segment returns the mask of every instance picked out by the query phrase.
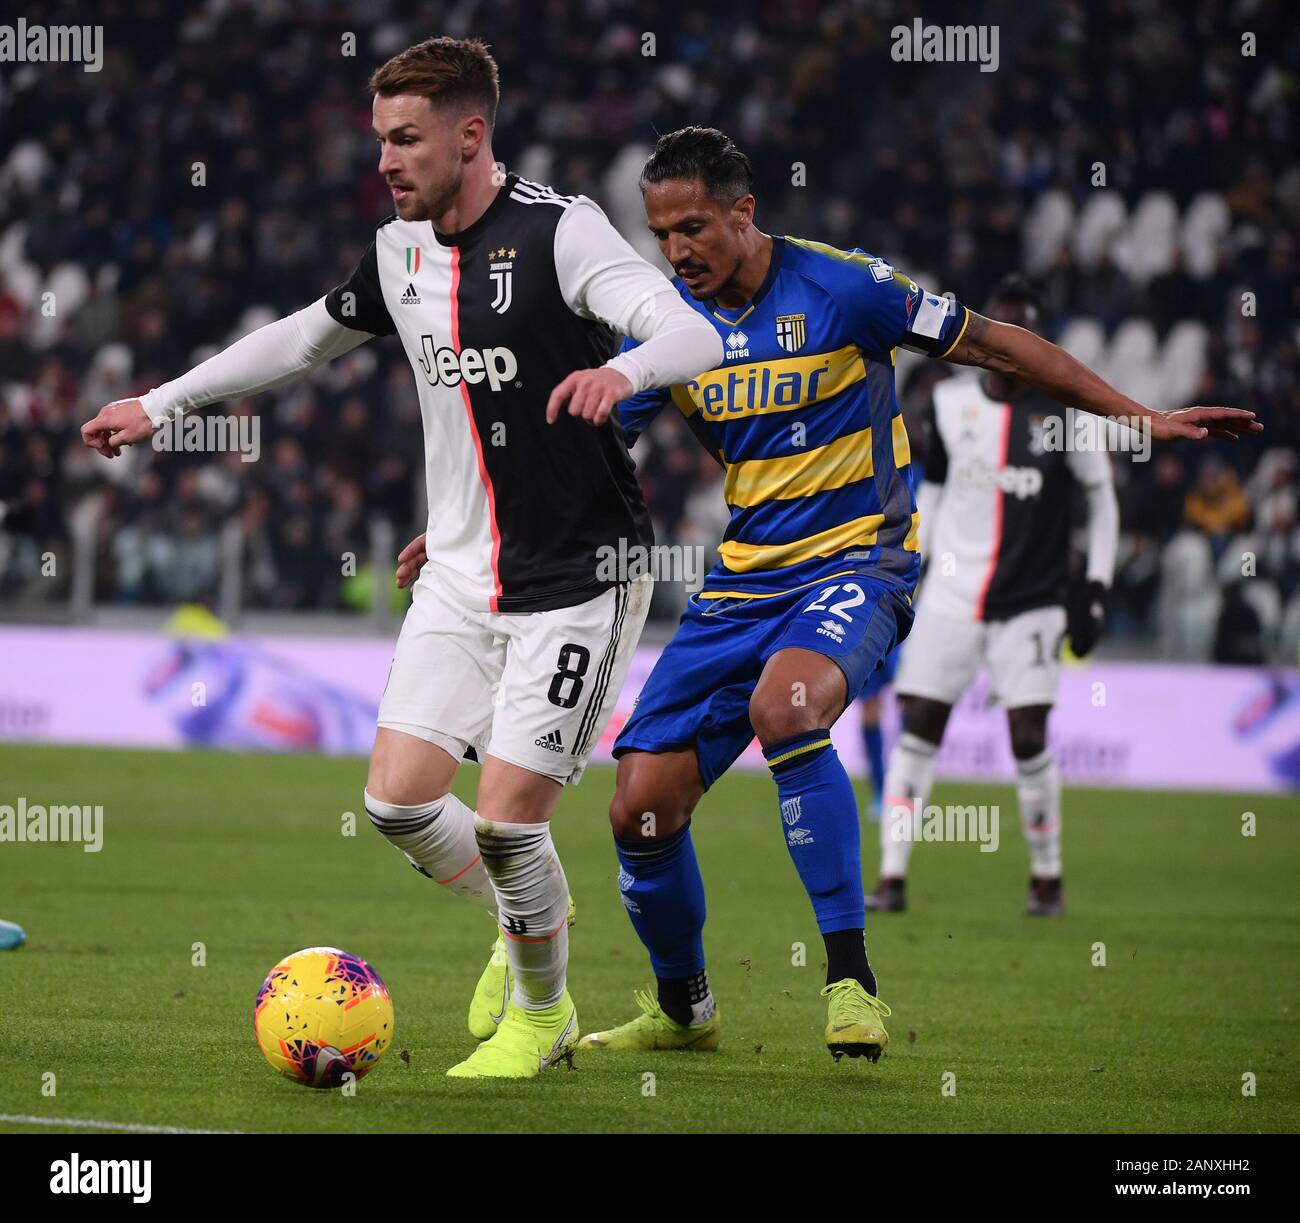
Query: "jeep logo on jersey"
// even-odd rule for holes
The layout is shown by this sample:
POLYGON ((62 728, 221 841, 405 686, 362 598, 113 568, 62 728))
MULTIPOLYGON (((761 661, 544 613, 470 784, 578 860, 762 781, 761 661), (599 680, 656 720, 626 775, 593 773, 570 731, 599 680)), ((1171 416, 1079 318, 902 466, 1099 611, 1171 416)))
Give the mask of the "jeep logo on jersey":
POLYGON ((486 380, 492 392, 499 391, 503 385, 512 381, 518 372, 518 361, 512 350, 506 347, 466 348, 457 353, 451 347, 435 347, 432 335, 423 335, 421 339, 423 350, 419 363, 431 385, 458 386, 462 381, 472 386, 486 380))
POLYGON ((1044 480, 1042 471, 1035 467, 1009 465, 995 470, 981 459, 964 465, 956 473, 958 479, 964 486, 979 490, 995 489, 1021 500, 1037 496, 1042 492, 1044 480))
POLYGON ((1005 494, 1014 496, 1020 500, 1038 496, 1043 489, 1043 473, 1038 468, 1019 466, 1006 466, 996 473, 996 482, 1005 494))

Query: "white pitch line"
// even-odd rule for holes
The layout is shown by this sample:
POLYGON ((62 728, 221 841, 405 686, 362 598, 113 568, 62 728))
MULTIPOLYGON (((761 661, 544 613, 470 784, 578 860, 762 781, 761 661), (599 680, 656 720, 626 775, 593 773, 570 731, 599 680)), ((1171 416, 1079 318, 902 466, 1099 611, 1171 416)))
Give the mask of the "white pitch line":
POLYGON ((0 1123, 25 1124, 59 1127, 122 1131, 141 1133, 200 1135, 234 1133, 239 1131, 222 1131, 165 1126, 157 1126, 133 1123, 122 1123, 91 1119, 64 1119, 25 1115, 0 1114, 0 1123))

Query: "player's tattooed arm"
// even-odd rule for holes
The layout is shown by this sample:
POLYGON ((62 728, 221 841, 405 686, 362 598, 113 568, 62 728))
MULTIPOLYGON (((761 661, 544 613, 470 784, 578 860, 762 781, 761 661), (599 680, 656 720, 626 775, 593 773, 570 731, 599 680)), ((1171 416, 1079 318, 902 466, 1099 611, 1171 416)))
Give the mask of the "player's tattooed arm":
POLYGON ((1132 421, 1150 417, 1151 436, 1157 440, 1187 439, 1200 440, 1212 436, 1235 440, 1262 431, 1263 426, 1255 420, 1253 412, 1225 407, 1192 407, 1173 412, 1156 412, 1128 398, 1059 347, 1025 329, 996 321, 970 310, 964 334, 945 359, 960 364, 976 366, 1012 376, 1030 384, 1062 404, 1102 416, 1132 421))

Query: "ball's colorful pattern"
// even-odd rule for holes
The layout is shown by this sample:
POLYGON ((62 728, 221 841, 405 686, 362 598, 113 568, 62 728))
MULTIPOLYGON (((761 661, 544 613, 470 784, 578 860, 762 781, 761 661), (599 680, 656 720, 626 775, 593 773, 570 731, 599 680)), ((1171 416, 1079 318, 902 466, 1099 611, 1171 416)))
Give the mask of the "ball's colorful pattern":
POLYGON ((296 952, 272 968, 259 989, 254 1008, 254 1025, 259 1048, 274 1070, 298 1082, 316 1088, 340 1087, 349 1073, 359 1079, 374 1068, 392 1040, 394 1019, 390 993, 378 973, 364 960, 335 948, 317 947, 296 952))

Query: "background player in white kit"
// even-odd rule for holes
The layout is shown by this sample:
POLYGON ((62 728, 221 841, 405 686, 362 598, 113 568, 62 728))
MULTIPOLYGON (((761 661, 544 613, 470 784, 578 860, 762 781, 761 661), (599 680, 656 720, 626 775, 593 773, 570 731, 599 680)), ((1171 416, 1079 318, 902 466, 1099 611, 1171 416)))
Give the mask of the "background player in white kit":
POLYGON ((548 827, 565 783, 576 783, 614 705, 648 610, 650 583, 599 581, 603 549, 653 542, 649 520, 612 407, 635 392, 685 381, 720 362, 722 344, 713 328, 682 302, 665 277, 635 254, 591 201, 500 173, 490 140, 499 94, 496 65, 481 42, 437 37, 398 54, 372 75, 373 124, 397 215, 382 223, 352 278, 315 304, 253 333, 184 375, 138 399, 111 403, 82 428, 84 442, 110 458, 185 410, 275 387, 377 335, 399 334, 415 374, 423 417, 429 514, 423 563, 384 694, 366 789, 366 808, 375 825, 422 873, 486 907, 500 922, 510 974, 495 953, 483 981, 514 983, 512 997, 475 995, 469 1026, 485 1043, 448 1074, 460 1077, 532 1077, 565 1055, 578 1040, 576 1011, 566 989, 568 888, 548 827), (448 791, 466 753, 482 761, 477 814, 448 791), (615 357, 618 332, 642 341, 636 351, 615 357))
MULTIPOLYGON (((1061 780, 1046 742, 1047 721, 1059 684, 1061 645, 1068 631, 1074 653, 1081 658, 1096 645, 1118 546, 1119 517, 1108 456, 1103 446, 1061 450, 1045 446, 1045 422, 1063 413, 1059 405, 1011 375, 990 371, 978 376, 949 379, 935 386, 931 444, 920 496, 921 546, 929 567, 920 589, 915 623, 903 650, 896 683, 903 719, 902 733, 890 756, 884 790, 881 879, 867 909, 893 913, 905 909, 905 879, 918 818, 930 797, 935 758, 952 708, 984 664, 988 667, 993 699, 1007 710, 1021 822, 1030 851, 1031 876, 1027 915, 1054 916, 1063 913, 1061 882, 1061 780), (1070 501, 1074 484, 1081 488, 1086 505, 1087 571, 1068 599, 1070 501)), ((996 320, 1039 332, 1039 309, 1035 295, 1023 277, 1010 276, 995 289, 986 314, 996 320)))

